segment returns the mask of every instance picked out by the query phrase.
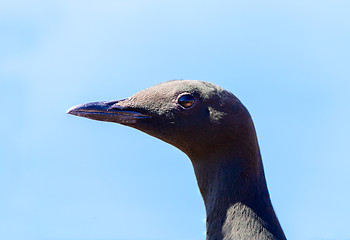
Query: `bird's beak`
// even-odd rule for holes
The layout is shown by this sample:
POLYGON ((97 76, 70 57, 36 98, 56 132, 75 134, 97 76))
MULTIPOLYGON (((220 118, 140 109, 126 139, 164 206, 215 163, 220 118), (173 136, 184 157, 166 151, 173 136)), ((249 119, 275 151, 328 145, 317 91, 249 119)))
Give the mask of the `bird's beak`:
POLYGON ((139 119, 151 118, 151 116, 146 114, 141 113, 130 108, 126 108, 117 104, 121 101, 119 101, 110 101, 106 102, 95 102, 77 105, 72 107, 66 113, 95 120, 101 121, 114 122, 127 125, 135 123, 139 119))

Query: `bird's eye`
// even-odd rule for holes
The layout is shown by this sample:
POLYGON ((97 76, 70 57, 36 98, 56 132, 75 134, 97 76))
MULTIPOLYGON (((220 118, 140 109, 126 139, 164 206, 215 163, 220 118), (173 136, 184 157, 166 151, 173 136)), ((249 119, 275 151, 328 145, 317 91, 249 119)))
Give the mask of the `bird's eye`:
POLYGON ((178 99, 178 103, 185 108, 187 108, 191 107, 194 103, 195 100, 194 97, 188 94, 182 96, 178 99))

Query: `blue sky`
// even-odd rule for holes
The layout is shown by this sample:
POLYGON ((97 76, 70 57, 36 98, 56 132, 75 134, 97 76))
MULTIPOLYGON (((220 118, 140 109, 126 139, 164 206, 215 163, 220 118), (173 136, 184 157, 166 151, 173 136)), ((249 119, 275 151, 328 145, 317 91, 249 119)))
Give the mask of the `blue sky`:
POLYGON ((271 197, 279 219, 288 239, 350 239, 349 217, 350 211, 349 95, 350 87, 350 26, 349 1, 298 1, 214 1, 200 0, 152 1, 130 0, 74 1, 0 1, 0 92, 2 99, 0 126, 0 238, 12 240, 29 239, 68 240, 119 239, 148 240, 152 239, 175 240, 205 239, 205 212, 190 162, 185 155, 175 148, 136 130, 110 123, 98 122, 66 115, 65 110, 79 103, 125 98, 147 87, 172 79, 195 79, 213 82, 231 91, 240 98, 250 111, 256 127, 271 197))

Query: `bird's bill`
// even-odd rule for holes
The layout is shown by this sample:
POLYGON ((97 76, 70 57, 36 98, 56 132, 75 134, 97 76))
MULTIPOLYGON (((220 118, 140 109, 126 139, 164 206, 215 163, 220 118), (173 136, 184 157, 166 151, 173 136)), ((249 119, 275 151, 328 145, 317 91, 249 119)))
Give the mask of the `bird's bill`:
POLYGON ((117 104, 120 101, 108 101, 106 102, 95 102, 77 105, 72 107, 68 109, 67 114, 70 114, 91 119, 101 121, 114 122, 122 124, 126 124, 126 125, 135 123, 139 119, 150 118, 150 115, 145 114, 122 107, 117 104))

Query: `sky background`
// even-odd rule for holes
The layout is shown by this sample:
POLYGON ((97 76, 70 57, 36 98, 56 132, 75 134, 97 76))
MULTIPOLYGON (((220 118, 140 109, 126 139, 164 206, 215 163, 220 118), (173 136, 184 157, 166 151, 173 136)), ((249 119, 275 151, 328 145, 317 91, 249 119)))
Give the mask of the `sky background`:
POLYGON ((113 0, 87 1, 1 0, 0 5, 0 94, 2 102, 0 124, 0 239, 15 240, 190 240, 205 239, 205 211, 190 162, 186 155, 169 145, 136 130, 112 123, 99 122, 64 114, 69 107, 81 103, 125 98, 147 87, 172 79, 196 79, 212 82, 234 93, 249 109, 256 127, 271 198, 278 217, 288 239, 350 239, 350 153, 349 148, 350 124, 350 3, 346 0, 241 1, 205 0, 113 0))

